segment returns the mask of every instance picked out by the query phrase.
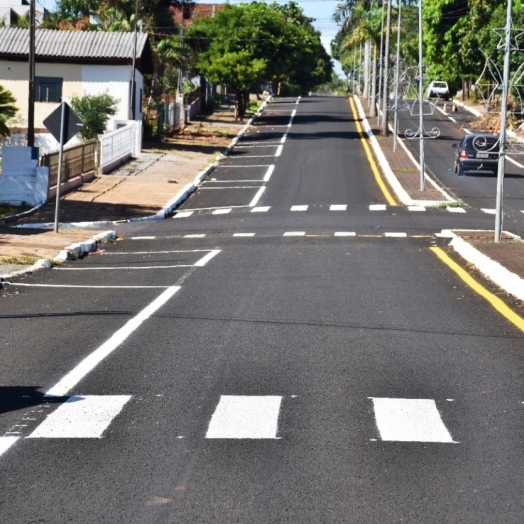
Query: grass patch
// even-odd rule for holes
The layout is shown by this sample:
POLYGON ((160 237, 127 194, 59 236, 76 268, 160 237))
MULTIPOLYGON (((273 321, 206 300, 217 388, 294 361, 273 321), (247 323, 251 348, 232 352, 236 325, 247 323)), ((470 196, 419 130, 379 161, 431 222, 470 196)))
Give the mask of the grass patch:
POLYGON ((26 205, 22 206, 15 206, 8 204, 0 204, 0 217, 6 217, 22 213, 31 209, 31 206, 26 205))
POLYGON ((0 263, 15 265, 32 265, 38 261, 41 257, 27 256, 20 256, 16 257, 0 257, 0 263))

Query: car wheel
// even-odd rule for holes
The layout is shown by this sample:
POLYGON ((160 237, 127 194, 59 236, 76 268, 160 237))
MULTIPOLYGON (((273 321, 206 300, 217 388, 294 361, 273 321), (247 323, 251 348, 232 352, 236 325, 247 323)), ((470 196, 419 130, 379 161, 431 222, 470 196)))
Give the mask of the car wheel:
POLYGON ((464 168, 463 166, 459 164, 456 171, 458 176, 464 176, 464 168))

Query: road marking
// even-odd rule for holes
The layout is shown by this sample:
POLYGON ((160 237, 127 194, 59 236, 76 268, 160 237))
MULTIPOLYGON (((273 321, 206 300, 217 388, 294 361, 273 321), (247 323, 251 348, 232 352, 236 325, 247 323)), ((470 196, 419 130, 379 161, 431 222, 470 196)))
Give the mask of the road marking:
POLYGON ((396 202, 383 179, 373 157, 359 121, 357 112, 352 98, 350 98, 349 102, 357 130, 361 137, 361 141, 364 147, 365 153, 377 183, 389 205, 396 206, 396 202))
POLYGON ((288 135, 287 131, 283 136, 280 141, 282 144, 285 143, 288 135))
POLYGON ((279 145, 276 152, 274 156, 277 157, 281 156, 282 150, 283 150, 283 146, 281 145, 279 145))
POLYGON ((472 277, 440 248, 436 247, 431 247, 430 250, 443 262, 452 270, 469 286, 477 293, 490 303, 495 310, 496 310, 519 329, 524 332, 524 319, 507 306, 502 300, 482 286, 481 284, 472 277))
POLYGON ((275 165, 270 165, 267 170, 265 175, 263 179, 263 182, 268 182, 270 179, 272 175, 275 168, 275 165))
POLYGON ((228 169, 237 168, 254 168, 263 167, 267 167, 271 164, 265 164, 255 165, 257 164, 249 165, 241 165, 225 164, 221 164, 223 165, 219 167, 224 167, 228 169))
POLYGON ((422 206, 408 206, 408 211, 420 212, 425 211, 426 211, 426 208, 422 206))
POLYGON ((149 251, 125 252, 104 252, 102 256, 125 255, 152 255, 159 254, 188 253, 195 253, 208 252, 212 250, 206 249, 187 249, 185 250, 171 250, 149 251))
POLYGON ((380 204, 373 204, 369 206, 369 210, 372 211, 384 211, 387 209, 386 205, 380 204))
POLYGON ((481 208, 481 211, 487 214, 495 215, 496 213, 496 209, 493 209, 481 208))
POLYGON ((516 161, 507 154, 506 155, 506 159, 518 167, 523 168, 524 168, 524 165, 516 161))
POLYGON ((260 148, 265 148, 278 146, 280 142, 265 142, 261 144, 260 142, 238 142, 234 149, 260 148))
POLYGON ((278 419, 282 398, 281 396, 234 396, 222 395, 218 404, 212 416, 206 436, 209 439, 277 439, 278 419))
POLYGON ((254 237, 255 235, 255 233, 234 233, 233 236, 236 237, 254 237))
POLYGON ((124 406, 132 397, 127 395, 119 396, 73 396, 47 417, 27 438, 101 438, 104 432, 116 416, 120 413, 124 406))
POLYGON ((52 288, 69 288, 76 289, 74 288, 82 289, 80 288, 87 289, 165 289, 170 286, 133 286, 129 285, 125 286, 114 286, 108 285, 104 286, 92 285, 75 285, 41 284, 35 284, 23 283, 9 282, 5 281, 4 284, 15 286, 31 287, 52 288))
MULTIPOLYGON (((146 270, 163 269, 184 268, 188 268, 195 267, 191 264, 180 264, 176 265, 167 265, 145 266, 133 266, 93 267, 56 267, 52 269, 55 271, 104 271, 131 270, 146 270)), ((188 237, 193 238, 201 238, 194 235, 188 235, 188 237)))
POLYGON ((308 207, 308 205, 293 205, 295 206, 291 206, 290 211, 307 211, 308 207))
POLYGON ((205 238, 206 236, 206 234, 187 234, 182 237, 188 239, 193 238, 205 238))
POLYGON ((158 238, 155 236, 137 236, 135 237, 131 237, 128 239, 133 240, 153 240, 158 238))
POLYGON ((195 267, 203 267, 213 258, 220 253, 220 250, 214 250, 209 253, 203 257, 194 264, 195 267))
POLYGON ((347 209, 347 205, 331 205, 329 209, 331 210, 329 211, 346 211, 347 209))
POLYGON ((294 232, 286 232, 282 235, 285 236, 305 236, 306 233, 302 231, 296 231, 294 232))
POLYGON ((348 237, 348 236, 352 237, 356 236, 356 233, 354 232, 336 232, 335 231, 334 236, 344 237, 348 237))
MULTIPOLYGON (((254 189, 254 186, 235 186, 215 187, 209 187, 207 185, 199 187, 199 189, 206 190, 221 190, 228 189, 226 190, 235 189, 254 189)), ((219 183, 224 181, 217 180, 218 184, 219 183)), ((238 179, 237 181, 233 181, 235 182, 239 182, 238 179)), ((239 206, 234 206, 237 207, 239 206)))
POLYGON ((270 206, 261 206, 259 207, 255 207, 252 209, 251 210, 252 213, 265 212, 267 212, 270 208, 270 206))
POLYGON ((223 209, 218 209, 212 212, 213 215, 225 214, 229 214, 232 210, 231 208, 227 208, 223 209))
POLYGON ((44 395, 48 397, 59 396, 65 396, 73 388, 101 362, 123 343, 137 328, 150 317, 168 301, 169 301, 181 287, 176 285, 168 288, 133 318, 127 322, 124 326, 115 332, 110 338, 84 359, 72 370, 61 379, 44 395))
POLYGON ((383 234, 385 235, 383 236, 388 237, 399 238, 403 238, 407 237, 407 233, 397 232, 387 232, 383 234))
POLYGON ((12 445, 16 443, 16 441, 21 437, 13 436, 3 436, 1 437, 0 438, 0 456, 8 450, 12 445))
POLYGON ((194 212, 192 211, 183 211, 181 212, 177 212, 174 218, 186 218, 191 216, 194 212))
POLYGON ((262 195, 265 190, 265 189, 264 185, 262 188, 261 186, 253 199, 250 203, 248 207, 255 207, 257 204, 262 195))
POLYGON ((465 209, 460 207, 446 207, 446 209, 448 212, 455 213, 466 213, 465 209))
POLYGON ((376 421, 381 440, 386 441, 411 442, 428 442, 455 443, 440 416, 434 400, 430 399, 372 398, 376 421))

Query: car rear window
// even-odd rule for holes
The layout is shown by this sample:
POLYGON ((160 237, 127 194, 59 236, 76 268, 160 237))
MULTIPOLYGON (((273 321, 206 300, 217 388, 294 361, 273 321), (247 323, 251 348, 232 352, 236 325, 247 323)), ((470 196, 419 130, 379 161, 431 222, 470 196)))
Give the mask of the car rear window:
POLYGON ((484 151, 497 151, 497 146, 498 140, 494 138, 490 137, 484 137, 481 136, 477 137, 472 137, 467 140, 466 146, 469 150, 484 151))
POLYGON ((445 88, 447 87, 447 84, 444 82, 434 82, 434 87, 445 88))

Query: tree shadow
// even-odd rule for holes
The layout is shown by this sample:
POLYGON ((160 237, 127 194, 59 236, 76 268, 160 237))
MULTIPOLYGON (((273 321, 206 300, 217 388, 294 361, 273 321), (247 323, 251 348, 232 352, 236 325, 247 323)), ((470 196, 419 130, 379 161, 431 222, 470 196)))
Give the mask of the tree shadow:
POLYGON ((41 386, 0 386, 0 414, 24 410, 44 404, 61 404, 68 400, 69 396, 63 397, 47 397, 40 390, 41 386))

